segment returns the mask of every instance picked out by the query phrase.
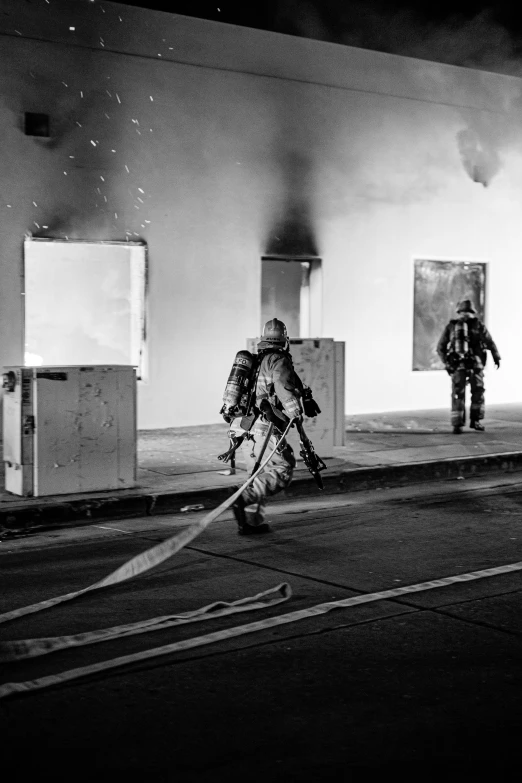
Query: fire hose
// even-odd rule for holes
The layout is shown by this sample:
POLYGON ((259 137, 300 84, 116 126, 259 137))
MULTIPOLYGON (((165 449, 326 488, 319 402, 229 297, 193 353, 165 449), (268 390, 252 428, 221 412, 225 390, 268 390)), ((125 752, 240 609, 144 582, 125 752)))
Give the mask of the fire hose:
MULTIPOLYGON (((515 572, 522 570, 522 561, 500 566, 446 577, 328 602, 253 622, 220 630, 112 659, 23 682, 10 682, 0 685, 0 698, 21 694, 80 679, 99 673, 120 668, 127 665, 257 632, 325 614, 333 610, 342 609, 378 601, 394 599, 410 594, 515 572)), ((256 595, 229 603, 217 602, 197 610, 75 635, 50 638, 18 640, 0 643, 0 660, 8 662, 43 655, 54 651, 167 628, 177 625, 273 606, 288 600, 291 595, 290 585, 284 583, 256 595)), ((266 466, 290 428, 291 421, 278 443, 263 463, 232 496, 202 519, 181 532, 130 560, 103 579, 87 588, 0 615, 0 623, 7 622, 31 613, 37 612, 97 589, 124 581, 147 571, 177 552, 197 536, 237 499, 266 466)))
MULTIPOLYGON (((156 618, 143 622, 70 636, 0 642, 0 661, 10 661, 47 654, 55 650, 89 644, 113 638, 147 632, 185 623, 268 606, 288 600, 291 595, 290 585, 284 583, 276 587, 252 597, 230 603, 218 602, 193 612, 156 618)), ((85 588, 10 611, 0 615, 0 624, 14 620, 26 615, 38 612, 77 598, 90 592, 123 582, 148 571, 174 555, 193 540, 235 502, 265 468, 290 430, 292 419, 270 453, 256 471, 246 480, 242 486, 221 504, 198 521, 173 536, 132 558, 101 580, 85 588)), ((0 698, 21 690, 29 690, 34 688, 20 688, 21 683, 8 683, 0 687, 0 698)))

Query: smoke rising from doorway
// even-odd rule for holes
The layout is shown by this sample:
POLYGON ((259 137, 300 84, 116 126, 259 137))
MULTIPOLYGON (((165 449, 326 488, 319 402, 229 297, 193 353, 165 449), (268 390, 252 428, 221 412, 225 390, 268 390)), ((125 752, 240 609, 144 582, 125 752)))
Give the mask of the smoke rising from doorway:
POLYGON ((279 168, 282 173, 282 180, 284 191, 282 207, 275 219, 266 241, 266 251, 267 255, 317 256, 318 252, 312 222, 311 208, 312 188, 312 169, 311 162, 303 155, 295 151, 288 150, 280 154, 279 168))

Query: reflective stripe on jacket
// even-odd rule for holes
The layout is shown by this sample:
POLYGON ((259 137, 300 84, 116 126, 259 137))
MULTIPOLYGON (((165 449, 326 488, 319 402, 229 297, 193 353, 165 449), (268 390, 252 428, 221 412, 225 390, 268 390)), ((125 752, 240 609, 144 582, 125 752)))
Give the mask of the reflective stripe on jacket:
POLYGON ((294 369, 290 353, 279 351, 273 351, 265 354, 262 358, 256 388, 256 404, 259 408, 260 401, 267 398, 270 403, 276 407, 280 404, 287 415, 291 418, 302 415, 300 400, 302 384, 294 369))

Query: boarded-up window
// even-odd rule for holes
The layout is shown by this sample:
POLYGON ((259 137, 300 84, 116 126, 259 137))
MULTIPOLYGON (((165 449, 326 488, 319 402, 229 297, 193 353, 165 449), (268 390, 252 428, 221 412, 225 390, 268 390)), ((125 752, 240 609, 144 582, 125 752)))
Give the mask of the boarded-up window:
POLYGON ((144 378, 146 253, 146 247, 142 243, 71 241, 27 239, 24 246, 25 298, 25 365, 40 365, 120 364, 136 366, 138 378, 144 378))
POLYGON ((412 369, 422 371, 444 369, 436 352, 437 343, 448 321, 456 316, 456 305, 462 299, 467 298, 471 300, 480 319, 484 321, 485 305, 486 264, 478 262, 462 262, 427 260, 415 260, 414 281, 413 364, 412 369))

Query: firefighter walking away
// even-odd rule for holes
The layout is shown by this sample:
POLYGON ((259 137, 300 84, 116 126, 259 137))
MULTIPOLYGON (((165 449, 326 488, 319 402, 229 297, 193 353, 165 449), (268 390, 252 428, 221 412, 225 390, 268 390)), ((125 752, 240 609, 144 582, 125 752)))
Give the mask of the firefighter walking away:
POLYGON ((499 369, 501 357, 491 335, 481 320, 476 317, 476 311, 470 299, 464 299, 457 306, 457 318, 450 321, 445 328, 437 346, 437 352, 452 380, 451 422, 454 434, 461 434, 465 421, 465 396, 466 384, 469 383, 471 395, 470 414, 470 428, 484 432, 485 428, 481 422, 485 414, 485 402, 484 369, 487 357, 487 349, 491 352, 495 366, 499 369))
MULTIPOLYGON (((302 424, 303 415, 316 416, 320 411, 309 388, 305 387, 295 371, 289 348, 289 341, 285 324, 276 317, 265 323, 261 340, 257 346, 258 355, 254 356, 247 351, 241 351, 237 354, 226 386, 221 413, 230 426, 229 435, 232 448, 219 458, 226 461, 236 449, 241 448, 248 472, 253 474, 278 443, 283 433, 291 420, 298 425, 302 424)), ((285 489, 291 482, 296 462, 292 446, 283 438, 268 464, 232 507, 240 535, 256 535, 270 532, 270 525, 265 521, 266 509, 266 499, 285 489)))

